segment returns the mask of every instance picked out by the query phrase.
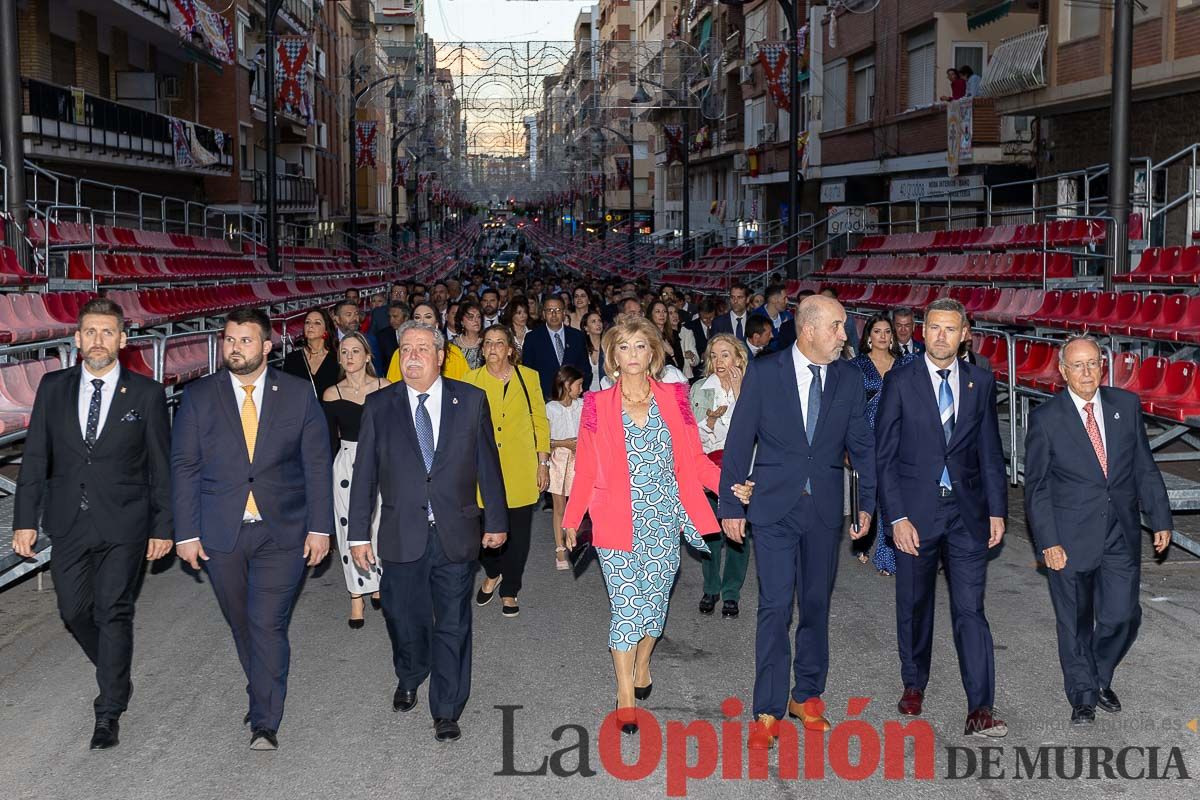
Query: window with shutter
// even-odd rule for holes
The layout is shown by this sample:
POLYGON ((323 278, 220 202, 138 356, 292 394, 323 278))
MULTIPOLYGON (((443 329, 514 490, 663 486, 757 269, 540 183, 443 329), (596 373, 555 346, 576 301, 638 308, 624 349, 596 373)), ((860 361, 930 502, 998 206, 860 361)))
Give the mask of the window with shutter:
POLYGON ((875 89, 875 65, 873 52, 856 57, 854 61, 855 101, 854 124, 871 121, 875 89))
POLYGON ((911 109, 929 106, 934 102, 936 59, 936 40, 934 28, 930 28, 907 37, 907 107, 911 109))
POLYGON ((828 131, 847 126, 847 110, 846 106, 847 92, 847 62, 843 60, 826 66, 824 72, 824 83, 822 105, 823 130, 828 131))

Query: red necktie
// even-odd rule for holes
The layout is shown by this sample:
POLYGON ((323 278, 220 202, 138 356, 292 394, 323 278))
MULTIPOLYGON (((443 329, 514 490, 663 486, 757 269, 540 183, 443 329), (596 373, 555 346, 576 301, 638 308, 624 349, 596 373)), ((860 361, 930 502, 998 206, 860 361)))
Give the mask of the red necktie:
POLYGON ((1104 445, 1094 413, 1092 401, 1084 403, 1084 410, 1086 414, 1085 429, 1093 447, 1103 473, 1107 478, 1107 459, 1104 445))

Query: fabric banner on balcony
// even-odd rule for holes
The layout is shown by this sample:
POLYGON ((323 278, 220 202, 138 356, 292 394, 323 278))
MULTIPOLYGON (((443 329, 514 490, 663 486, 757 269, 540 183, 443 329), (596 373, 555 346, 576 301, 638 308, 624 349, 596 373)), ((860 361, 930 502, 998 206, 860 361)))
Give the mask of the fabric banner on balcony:
POLYGON ((306 68, 310 52, 310 40, 305 36, 280 36, 278 43, 276 57, 276 82, 278 86, 277 106, 280 111, 303 119, 311 123, 313 119, 311 96, 307 85, 308 79, 306 68))
POLYGON ((224 17, 201 0, 171 0, 170 13, 170 23, 184 41, 208 51, 214 58, 223 63, 234 64, 233 30, 231 25, 224 17))
POLYGON ((676 162, 682 162, 684 157, 683 125, 664 125, 664 136, 666 144, 666 164, 669 165, 676 162))
POLYGON ((190 144, 190 139, 183 120, 171 119, 172 136, 175 154, 175 166, 181 168, 186 168, 194 165, 190 144))
POLYGON ((785 43, 762 43, 759 47, 758 57, 763 67, 769 92, 777 107, 783 110, 790 110, 789 86, 787 73, 788 57, 788 49, 785 43))
POLYGON ((407 182, 408 170, 410 163, 410 159, 406 157, 397 159, 393 176, 393 184, 398 187, 404 186, 407 182))
POLYGON ((969 97, 947 103, 947 160, 948 176, 953 177, 958 176, 960 163, 973 159, 973 100, 969 97))
POLYGON ((378 130, 378 125, 376 121, 357 121, 355 127, 355 141, 356 167, 361 168, 365 166, 376 167, 376 142, 378 130))
MULTIPOLYGON (((176 167, 183 168, 198 166, 203 167, 215 164, 219 161, 219 153, 214 153, 203 146, 197 138, 194 124, 188 121, 171 118, 171 125, 176 167)), ((223 133, 214 131, 215 142, 218 149, 223 148, 223 133)))
POLYGON ((631 178, 631 166, 629 158, 615 157, 615 163, 617 174, 617 189, 629 189, 631 178))

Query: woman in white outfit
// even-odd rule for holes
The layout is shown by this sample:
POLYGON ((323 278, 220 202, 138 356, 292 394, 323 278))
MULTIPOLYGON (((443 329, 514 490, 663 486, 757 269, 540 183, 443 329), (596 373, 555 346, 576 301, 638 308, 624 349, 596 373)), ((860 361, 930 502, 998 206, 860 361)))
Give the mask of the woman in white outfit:
MULTIPOLYGON (((388 385, 388 380, 375 376, 369 343, 361 333, 356 332, 346 336, 339 345, 338 360, 343 375, 335 385, 326 390, 322 398, 333 447, 333 493, 337 542, 347 586, 351 596, 351 608, 348 624, 353 629, 361 629, 365 623, 365 595, 372 594, 372 606, 378 608, 380 566, 376 565, 374 573, 361 571, 350 556, 347 544, 350 491, 362 411, 366 396, 388 385)), ((379 520, 378 501, 371 529, 372 548, 376 548, 379 520)))

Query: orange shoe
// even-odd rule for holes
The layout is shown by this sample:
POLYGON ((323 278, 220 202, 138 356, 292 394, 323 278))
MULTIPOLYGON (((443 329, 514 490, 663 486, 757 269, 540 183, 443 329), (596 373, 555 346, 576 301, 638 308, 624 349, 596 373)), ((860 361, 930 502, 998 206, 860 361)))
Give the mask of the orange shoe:
POLYGON ((807 703, 799 703, 789 697, 788 708, 788 712, 789 716, 800 720, 806 729, 816 731, 827 731, 831 730, 832 726, 828 719, 820 713, 809 713, 806 707, 807 703))
POLYGON ((778 726, 779 720, 770 714, 759 714, 755 722, 751 724, 748 739, 748 748, 752 750, 768 750, 773 747, 778 737, 778 726))

